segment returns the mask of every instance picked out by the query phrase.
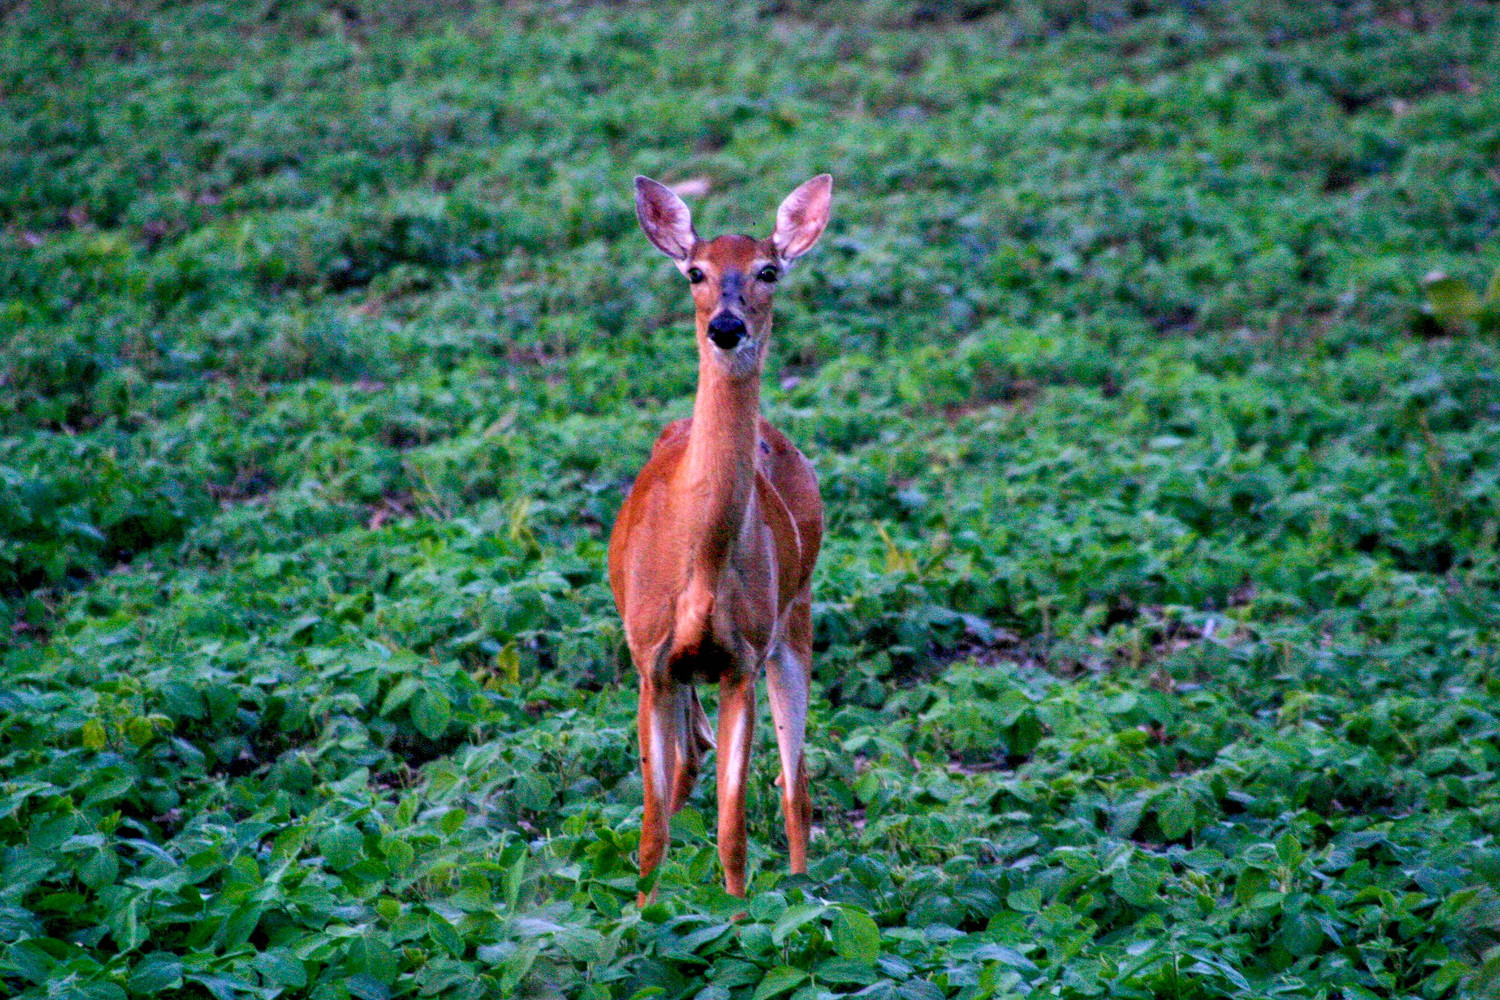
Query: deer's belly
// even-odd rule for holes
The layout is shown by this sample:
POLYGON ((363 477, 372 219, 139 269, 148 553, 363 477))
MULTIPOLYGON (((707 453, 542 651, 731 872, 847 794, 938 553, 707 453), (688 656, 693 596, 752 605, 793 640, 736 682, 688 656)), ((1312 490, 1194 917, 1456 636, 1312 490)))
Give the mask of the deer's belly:
POLYGON ((729 649, 709 636, 695 646, 681 649, 667 664, 667 669, 672 679, 680 683, 705 683, 716 682, 725 676, 739 673, 743 668, 739 661, 743 657, 738 657, 729 649))

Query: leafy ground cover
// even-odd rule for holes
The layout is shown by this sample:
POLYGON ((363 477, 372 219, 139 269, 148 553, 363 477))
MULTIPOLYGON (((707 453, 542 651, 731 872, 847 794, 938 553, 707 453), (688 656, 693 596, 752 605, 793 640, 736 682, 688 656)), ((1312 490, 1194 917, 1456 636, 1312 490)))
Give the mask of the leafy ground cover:
POLYGON ((268 2, 0 5, 0 554, 0 992, 24 998, 546 996, 768 1000, 825 997, 1468 997, 1500 990, 1500 656, 1500 394, 1492 290, 1500 215, 1500 19, 1492 5, 1170 3, 403 6, 268 2), (835 218, 823 246, 782 287, 767 410, 816 461, 831 518, 816 588, 815 862, 808 878, 785 876, 769 744, 760 749, 751 804, 753 896, 744 904, 716 889, 711 778, 677 820, 657 904, 637 910, 633 682, 602 574, 605 530, 659 426, 686 411, 694 376, 687 295, 634 229, 629 177, 706 180, 701 229, 762 232, 784 191, 821 169, 837 177, 835 218))

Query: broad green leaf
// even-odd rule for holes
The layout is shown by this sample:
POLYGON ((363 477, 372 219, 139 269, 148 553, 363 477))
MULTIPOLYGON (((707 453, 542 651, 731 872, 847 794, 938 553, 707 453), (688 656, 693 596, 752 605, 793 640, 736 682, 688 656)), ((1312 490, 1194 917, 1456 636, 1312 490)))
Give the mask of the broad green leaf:
POLYGON ((429 936, 439 945, 455 957, 461 956, 464 951, 464 945, 463 938, 448 920, 436 913, 429 913, 426 922, 426 929, 429 936))
POLYGON ((204 974, 184 971, 185 980, 201 985, 215 1000, 239 1000, 242 994, 251 993, 254 988, 250 983, 241 977, 225 973, 204 974))
POLYGON ((297 856, 308 839, 311 830, 308 824, 300 823, 283 828, 276 836, 272 845, 272 857, 279 861, 291 860, 297 856))
POLYGON ((517 776, 514 788, 517 802, 526 809, 541 811, 551 805, 554 795, 553 787, 544 776, 530 772, 525 772, 517 776))
POLYGON ((252 899, 238 907, 224 920, 219 932, 218 939, 224 948, 233 949, 246 943, 254 932, 265 912, 265 905, 252 899))
POLYGON ((772 929, 772 942, 780 947, 799 928, 820 918, 827 910, 826 906, 819 904, 800 904, 789 907, 775 922, 772 929))
POLYGON ((462 809, 457 808, 446 811, 438 822, 438 826, 442 833, 449 836, 456 834, 464 825, 467 819, 467 813, 462 809))
POLYGON ((734 925, 726 923, 712 923, 683 936, 678 943, 683 950, 690 954, 705 945, 718 941, 733 931, 734 925))
POLYGON ((768 971, 756 987, 752 995, 752 1000, 769 1000, 789 992, 809 979, 807 972, 783 964, 768 971))
POLYGON ((308 980, 305 965, 283 948, 273 948, 259 953, 251 964, 269 984, 283 987, 300 988, 306 986, 308 980))
POLYGON ((438 958, 426 964, 417 972, 416 979, 420 994, 427 996, 434 996, 465 987, 475 981, 475 969, 472 964, 447 958, 438 958))
POLYGON ((779 892, 773 891, 757 893, 750 901, 748 911, 751 917, 758 921, 774 924, 787 909, 786 897, 779 892))
POLYGON ((1031 913, 1038 912, 1041 908, 1041 900, 1040 891, 1035 888, 1027 888, 1009 893, 1006 900, 1007 905, 1014 910, 1025 913, 1031 913))
POLYGON ((50 972, 57 962, 57 958, 44 944, 58 945, 60 943, 50 939, 32 939, 18 942, 8 947, 0 956, 0 960, 6 968, 13 970, 35 985, 44 985, 49 978, 50 972))
POLYGON ((328 828, 317 836, 317 844, 331 868, 336 871, 346 870, 357 861, 363 851, 363 835, 356 828, 339 822, 328 828))
POLYGON ((514 910, 518 902, 525 877, 528 859, 528 853, 523 849, 518 851, 514 860, 505 872, 503 880, 503 891, 507 909, 514 910))
POLYGON ((118 859, 112 849, 100 848, 89 852, 84 862, 78 869, 79 880, 89 887, 96 890, 114 882, 118 875, 119 867, 118 859))
POLYGON ((1170 840, 1180 840, 1192 827, 1195 811, 1191 800, 1186 796, 1176 791, 1157 799, 1157 819, 1163 835, 1170 840))
POLYGON ((841 907, 835 910, 832 923, 832 941, 835 952, 843 959, 865 965, 872 965, 880 955, 880 933, 875 921, 864 911, 850 907, 841 907))
POLYGON ((415 694, 410 703, 410 712, 413 723, 419 732, 429 739, 439 739, 446 733, 451 717, 451 707, 447 698, 442 694, 429 688, 424 688, 415 694))
POLYGON ((1293 868, 1300 865, 1305 856, 1302 846, 1296 837, 1289 831, 1282 834, 1275 843, 1277 857, 1285 864, 1293 868))
POLYGON ((867 986, 877 981, 878 975, 873 967, 873 962, 868 963, 840 957, 823 960, 814 970, 814 977, 818 982, 836 985, 852 985, 867 986))
POLYGON ((516 989, 529 973, 540 952, 540 947, 532 942, 521 946, 503 962, 500 982, 502 989, 508 992, 516 989))
POLYGON ((122 905, 117 905, 107 920, 116 943, 123 952, 130 952, 140 947, 147 939, 150 933, 149 927, 141 921, 141 907, 138 898, 131 898, 122 905))
POLYGON ((183 980, 183 969, 181 960, 175 955, 162 952, 155 952, 144 956, 132 967, 126 985, 129 992, 134 995, 153 996, 160 992, 181 987, 183 980))
POLYGON ((1270 884, 1270 874, 1264 870, 1257 868, 1247 868, 1237 876, 1235 884, 1235 898, 1238 903, 1243 904, 1248 902, 1259 893, 1268 889, 1270 884))
POLYGON ((344 983, 350 994, 360 1000, 390 1000, 391 990, 386 983, 368 973, 360 972, 349 976, 344 983))
POLYGON ((942 989, 928 980, 919 978, 911 978, 901 984, 897 991, 898 995, 905 1000, 944 1000, 945 995, 942 989))
POLYGON ((388 836, 382 839, 382 849, 388 866, 393 875, 401 876, 413 864, 415 857, 415 852, 410 843, 397 837, 388 836))
POLYGON ((421 682, 413 677, 406 677, 398 681, 388 693, 381 706, 381 714, 388 716, 410 701, 422 688, 421 682))
POLYGON ((1141 907, 1151 906, 1157 900, 1157 892, 1162 880, 1161 875, 1146 868, 1140 862, 1123 867, 1115 872, 1111 879, 1111 886, 1119 896, 1134 906, 1141 907))
POLYGON ((1037 972, 1038 968, 1034 962, 1015 949, 1007 946, 993 943, 986 943, 979 947, 973 954, 974 959, 987 962, 996 961, 1029 974, 1037 972))
POLYGON ((353 972, 366 974, 379 983, 389 985, 395 978, 398 965, 398 960, 389 943, 383 936, 372 932, 366 932, 354 938, 349 945, 347 953, 348 967, 353 972))
POLYGON ((1307 912, 1296 912, 1284 915, 1281 926, 1280 935, 1281 942, 1288 952, 1299 957, 1315 953, 1323 943, 1324 935, 1316 920, 1307 912))

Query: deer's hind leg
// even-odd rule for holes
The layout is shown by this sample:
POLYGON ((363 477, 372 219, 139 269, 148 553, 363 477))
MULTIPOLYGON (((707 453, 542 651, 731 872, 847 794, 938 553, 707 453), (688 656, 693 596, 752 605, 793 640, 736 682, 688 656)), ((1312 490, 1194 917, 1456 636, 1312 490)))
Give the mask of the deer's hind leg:
POLYGON ((745 823, 746 786, 755 718, 755 674, 751 671, 735 671, 721 676, 716 768, 718 783, 718 848, 728 893, 742 898, 745 894, 747 845, 745 823))
POLYGON ((790 607, 782 638, 773 649, 766 662, 767 691, 774 723, 782 770, 775 782, 780 785, 791 872, 807 872, 807 848, 812 814, 805 759, 805 734, 810 691, 812 636, 809 590, 804 590, 790 607))

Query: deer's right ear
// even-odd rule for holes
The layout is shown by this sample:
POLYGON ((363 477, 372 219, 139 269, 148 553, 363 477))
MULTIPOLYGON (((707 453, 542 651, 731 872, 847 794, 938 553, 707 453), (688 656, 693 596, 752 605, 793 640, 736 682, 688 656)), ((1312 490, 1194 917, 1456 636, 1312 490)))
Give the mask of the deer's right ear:
POLYGON ((644 176, 637 176, 635 180, 635 208, 641 228, 656 248, 679 263, 687 260, 697 239, 687 205, 671 190, 658 182, 644 176))
POLYGON ((778 209, 776 226, 771 240, 782 260, 788 263, 810 250, 817 242, 828 222, 831 204, 832 177, 827 174, 822 174, 804 183, 786 197, 778 209))

